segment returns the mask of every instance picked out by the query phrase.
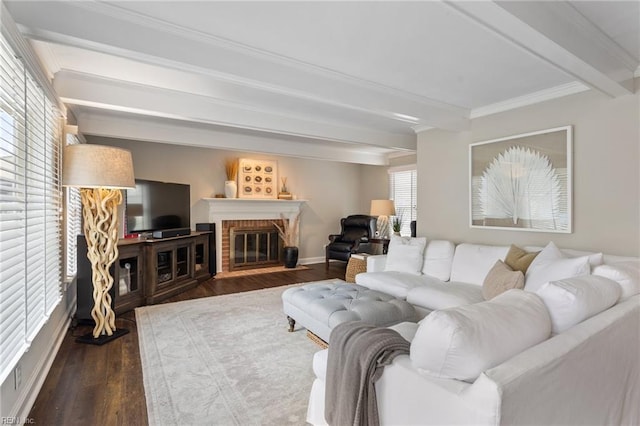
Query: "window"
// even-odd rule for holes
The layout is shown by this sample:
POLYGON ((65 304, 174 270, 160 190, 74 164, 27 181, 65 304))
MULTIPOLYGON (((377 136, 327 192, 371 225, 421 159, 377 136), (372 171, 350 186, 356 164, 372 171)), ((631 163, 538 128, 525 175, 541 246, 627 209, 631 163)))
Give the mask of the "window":
POLYGON ((61 270, 61 219, 60 152, 59 112, 55 104, 49 100, 34 79, 28 74, 24 65, 16 56, 5 38, 1 36, 0 41, 0 298, 0 383, 5 380, 60 300, 61 270))
MULTIPOLYGON (((65 279, 70 280, 75 276, 77 267, 77 236, 82 233, 82 223, 81 219, 82 211, 80 192, 79 188, 71 187, 65 187, 65 192, 65 279)), ((77 136, 70 134, 66 134, 66 145, 73 145, 79 143, 77 136)))
POLYGON ((401 220, 401 235, 411 235, 410 224, 411 220, 416 220, 417 214, 417 171, 415 165, 405 167, 389 168, 389 189, 390 199, 394 200, 396 210, 396 214, 401 220))

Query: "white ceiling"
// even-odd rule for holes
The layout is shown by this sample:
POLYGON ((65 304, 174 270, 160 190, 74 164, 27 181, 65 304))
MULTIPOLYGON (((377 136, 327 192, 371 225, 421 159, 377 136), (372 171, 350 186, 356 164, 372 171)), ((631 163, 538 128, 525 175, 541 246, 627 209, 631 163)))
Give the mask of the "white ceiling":
POLYGON ((368 164, 386 164, 388 156, 416 150, 416 132, 433 127, 454 130, 466 130, 472 118, 592 88, 611 98, 633 93, 632 77, 640 71, 640 1, 552 2, 393 2, 302 2, 128 1, 124 2, 66 1, 3 1, 22 33, 30 39, 58 94, 76 115, 81 132, 88 135, 253 151, 368 164))

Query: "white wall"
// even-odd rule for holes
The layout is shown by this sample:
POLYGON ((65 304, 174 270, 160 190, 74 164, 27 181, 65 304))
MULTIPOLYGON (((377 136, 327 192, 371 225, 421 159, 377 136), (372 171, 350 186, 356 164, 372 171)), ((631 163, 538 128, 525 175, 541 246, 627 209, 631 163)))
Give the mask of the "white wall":
MULTIPOLYGON (((213 149, 114 139, 88 136, 88 142, 118 146, 131 150, 133 158, 136 178, 191 184, 191 216, 192 228, 199 222, 208 222, 208 205, 200 199, 204 197, 212 197, 217 193, 224 193, 224 182, 226 178, 224 164, 227 158, 274 159, 278 161, 278 175, 288 177, 287 185, 290 191, 300 199, 308 200, 303 207, 301 218, 300 253, 301 260, 310 259, 323 260, 327 236, 340 230, 339 219, 350 214, 368 213, 370 196, 376 193, 369 181, 369 174, 361 172, 363 167, 382 170, 382 174, 386 177, 386 168, 377 166, 363 166, 347 163, 315 160, 251 153, 237 152, 213 149), (370 189, 361 191, 365 187, 370 189)), ((383 187, 386 194, 386 181, 383 187)))
POLYGON ((640 256, 640 107, 640 96, 636 94, 616 99, 610 99, 596 92, 591 91, 473 120, 470 131, 458 133, 434 130, 422 132, 418 136, 418 234, 429 237, 492 244, 528 244, 543 245, 552 239, 561 247, 601 251, 612 254, 640 256), (573 234, 564 234, 478 229, 469 227, 468 186, 468 147, 470 143, 571 124, 574 130, 573 152, 573 234))

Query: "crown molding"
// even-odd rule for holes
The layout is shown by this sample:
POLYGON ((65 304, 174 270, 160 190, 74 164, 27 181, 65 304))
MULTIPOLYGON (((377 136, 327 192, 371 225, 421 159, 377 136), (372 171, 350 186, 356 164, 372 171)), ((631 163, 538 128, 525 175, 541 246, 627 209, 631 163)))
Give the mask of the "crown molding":
POLYGON ((416 134, 426 131, 431 130, 436 128, 436 127, 424 125, 419 125, 421 126, 413 126, 412 128, 416 134))
POLYGON ((542 102, 590 90, 590 88, 579 82, 573 82, 532 93, 527 95, 488 105, 482 107, 476 108, 471 111, 470 118, 473 119, 515 109, 542 102))

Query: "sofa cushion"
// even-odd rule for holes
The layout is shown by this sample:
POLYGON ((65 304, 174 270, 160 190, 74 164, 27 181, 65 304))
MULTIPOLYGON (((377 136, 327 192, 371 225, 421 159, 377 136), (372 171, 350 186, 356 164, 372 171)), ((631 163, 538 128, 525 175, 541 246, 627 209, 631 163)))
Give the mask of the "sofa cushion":
POLYGON ((546 283, 535 293, 542 299, 550 313, 552 324, 552 333, 557 334, 562 332, 590 317, 597 314, 614 305, 620 297, 621 288, 618 283, 608 278, 594 275, 584 275, 546 283))
POLYGON ((415 275, 420 275, 423 264, 424 256, 424 251, 426 244, 426 238, 422 237, 418 238, 405 238, 397 236, 392 236, 390 240, 387 255, 387 259, 385 267, 385 271, 403 272, 415 275))
POLYGON ((527 270, 525 277, 525 290, 533 292, 537 291, 541 286, 550 281, 559 280, 576 276, 590 274, 589 255, 573 258, 567 258, 557 247, 553 242, 550 242, 535 258, 527 270))
POLYGON ((427 276, 423 276, 423 285, 415 286, 408 290, 407 300, 410 304, 430 310, 443 309, 485 301, 482 292, 482 287, 475 284, 456 282, 442 282, 434 278, 427 276))
POLYGON ((522 271, 518 270, 514 270, 508 265, 500 260, 498 260, 494 266, 489 272, 485 278, 482 288, 482 293, 485 300, 489 300, 506 291, 512 289, 522 289, 524 286, 524 275, 522 271))
MULTIPOLYGON (((588 256, 589 263, 592 268, 601 264, 605 261, 605 257, 603 253, 599 252, 597 253, 586 251, 571 249, 565 249, 561 248, 560 251, 564 257, 570 258, 574 258, 579 257, 588 256)), ((525 246, 524 249, 530 252, 535 251, 540 251, 545 247, 531 246, 525 246)))
POLYGON ((471 283, 481 286, 487 274, 498 259, 504 260, 509 248, 508 246, 495 246, 461 243, 456 247, 452 265, 451 276, 451 281, 471 283))
POLYGON ((602 252, 595 253, 571 249, 560 249, 561 253, 566 257, 573 258, 579 257, 588 256, 588 261, 591 267, 591 269, 603 263, 604 256, 602 252))
POLYGON ((516 271, 520 271, 524 274, 534 259, 538 255, 539 251, 531 252, 525 250, 521 248, 514 245, 511 245, 507 254, 505 258, 505 264, 509 266, 512 270, 516 271))
POLYGON ((499 364, 528 348, 550 337, 551 323, 548 311, 540 298, 535 294, 514 289, 506 292, 489 301, 433 312, 422 321, 411 344, 410 357, 412 364, 423 372, 435 377, 470 381, 475 380, 483 371, 499 364))
POLYGON ((443 281, 447 281, 450 279, 451 267, 455 250, 455 245, 453 242, 445 240, 430 240, 426 245, 422 273, 428 275, 435 277, 443 281))
POLYGON ((355 276, 356 283, 365 287, 385 293, 397 298, 406 299, 408 291, 413 288, 419 286, 424 286, 426 281, 427 276, 410 274, 408 273, 392 271, 384 271, 380 272, 372 272, 362 273, 355 276))
POLYGON ((593 269, 592 274, 605 277, 616 281, 621 287, 621 291, 620 300, 623 300, 636 294, 640 293, 640 261, 628 260, 597 266, 593 269))

